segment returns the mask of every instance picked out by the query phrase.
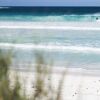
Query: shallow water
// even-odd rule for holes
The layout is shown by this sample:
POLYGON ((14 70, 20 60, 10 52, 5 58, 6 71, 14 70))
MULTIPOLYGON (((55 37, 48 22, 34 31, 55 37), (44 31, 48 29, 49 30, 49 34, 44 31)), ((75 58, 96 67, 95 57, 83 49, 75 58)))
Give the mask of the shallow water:
POLYGON ((94 65, 99 64, 100 60, 100 38, 100 31, 93 30, 95 31, 87 30, 82 31, 80 30, 61 30, 39 29, 41 30, 35 29, 20 29, 16 28, 18 29, 0 29, 0 46, 4 48, 13 48, 14 62, 18 61, 21 63, 30 63, 34 62, 35 53, 39 52, 45 55, 45 58, 49 58, 49 60, 53 60, 54 64, 57 66, 66 66, 67 64, 71 66, 81 66, 94 65))

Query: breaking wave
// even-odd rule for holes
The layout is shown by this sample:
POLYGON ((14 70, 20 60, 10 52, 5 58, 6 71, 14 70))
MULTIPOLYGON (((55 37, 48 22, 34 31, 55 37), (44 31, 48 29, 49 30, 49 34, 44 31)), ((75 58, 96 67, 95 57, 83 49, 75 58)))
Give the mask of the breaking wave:
POLYGON ((89 47, 75 46, 63 46, 49 45, 42 45, 28 44, 20 44, 6 43, 0 43, 0 47, 3 48, 8 48, 21 49, 25 50, 36 49, 40 50, 53 51, 61 51, 65 52, 80 53, 95 53, 100 54, 100 48, 93 47, 89 47))

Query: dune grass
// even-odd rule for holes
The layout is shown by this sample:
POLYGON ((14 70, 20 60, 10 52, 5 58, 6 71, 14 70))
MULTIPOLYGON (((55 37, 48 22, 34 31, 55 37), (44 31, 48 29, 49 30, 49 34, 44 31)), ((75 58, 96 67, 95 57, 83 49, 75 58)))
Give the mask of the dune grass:
POLYGON ((35 65, 36 73, 34 74, 35 76, 35 80, 33 86, 34 84, 35 91, 33 91, 33 95, 29 98, 27 96, 25 92, 24 95, 20 92, 22 88, 21 87, 20 80, 18 80, 18 76, 15 80, 15 83, 13 87, 11 87, 10 82, 9 73, 10 75, 9 70, 9 68, 12 62, 12 58, 10 54, 11 53, 4 53, 0 51, 0 100, 62 100, 61 95, 63 82, 65 74, 65 73, 63 74, 58 86, 57 90, 54 89, 52 85, 52 64, 49 65, 51 66, 47 66, 47 65, 43 57, 44 56, 38 55, 37 54, 36 61, 36 67, 35 65))

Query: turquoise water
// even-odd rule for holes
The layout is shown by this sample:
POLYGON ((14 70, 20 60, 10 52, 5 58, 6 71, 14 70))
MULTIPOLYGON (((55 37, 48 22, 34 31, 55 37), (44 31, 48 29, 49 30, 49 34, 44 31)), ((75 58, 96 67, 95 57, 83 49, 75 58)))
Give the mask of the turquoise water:
POLYGON ((0 10, 0 20, 3 21, 29 21, 42 22, 46 22, 50 21, 54 22, 59 21, 59 22, 70 21, 95 21, 97 21, 95 20, 100 18, 100 7, 94 7, 96 8, 92 7, 1 7, 0 10))
MULTIPOLYGON (((71 67, 90 68, 94 68, 99 69, 100 61, 100 30, 80 30, 82 29, 76 30, 61 30, 53 29, 55 30, 49 29, 35 29, 15 28, 0 28, 0 47, 6 50, 7 50, 11 47, 13 55, 13 63, 20 64, 20 63, 29 64, 35 63, 35 54, 38 52, 42 54, 43 54, 47 61, 48 61, 52 60, 54 65, 57 66, 67 66, 71 67)), ((15 10, 18 8, 11 10, 11 7, 10 10, 1 10, 0 15, 0 23, 1 21, 0 26, 5 26, 5 23, 9 23, 7 24, 10 25, 9 22, 13 22, 16 26, 19 22, 23 27, 23 22, 29 23, 32 22, 39 22, 43 23, 41 25, 45 22, 58 22, 62 23, 73 22, 86 22, 84 23, 91 22, 96 22, 96 18, 98 17, 99 18, 100 17, 99 12, 99 8, 95 10, 95 9, 91 11, 91 7, 90 12, 85 9, 85 11, 83 10, 79 12, 78 12, 76 8, 76 12, 73 12, 74 10, 70 13, 67 13, 70 11, 66 10, 63 10, 63 13, 61 13, 62 9, 60 12, 54 11, 54 12, 50 10, 48 15, 47 15, 48 10, 45 12, 38 10, 40 11, 34 11, 34 7, 31 12, 26 12, 22 10, 15 10)))
POLYGON ((27 21, 42 22, 48 22, 49 21, 53 22, 60 21, 58 22, 71 21, 83 21, 81 22, 85 21, 89 21, 92 22, 96 21, 97 16, 99 19, 100 17, 100 15, 56 15, 58 16, 54 15, 45 15, 43 16, 37 15, 33 17, 33 15, 27 16, 29 15, 23 16, 25 15, 19 15, 15 16, 17 15, 7 16, 4 15, 0 16, 0 18, 1 22, 2 20, 7 21, 13 21, 11 20, 18 21, 27 21))

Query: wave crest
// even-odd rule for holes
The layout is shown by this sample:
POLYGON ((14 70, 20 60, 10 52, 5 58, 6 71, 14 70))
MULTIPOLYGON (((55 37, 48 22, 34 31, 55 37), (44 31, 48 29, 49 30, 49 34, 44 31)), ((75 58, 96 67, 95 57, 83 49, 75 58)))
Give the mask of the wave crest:
POLYGON ((100 53, 100 48, 89 47, 75 46, 64 46, 50 45, 42 45, 28 44, 20 44, 6 43, 0 43, 0 47, 3 48, 10 48, 21 49, 25 50, 36 49, 40 50, 53 51, 61 51, 65 52, 80 53, 100 53))

